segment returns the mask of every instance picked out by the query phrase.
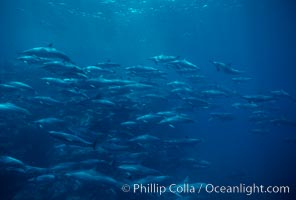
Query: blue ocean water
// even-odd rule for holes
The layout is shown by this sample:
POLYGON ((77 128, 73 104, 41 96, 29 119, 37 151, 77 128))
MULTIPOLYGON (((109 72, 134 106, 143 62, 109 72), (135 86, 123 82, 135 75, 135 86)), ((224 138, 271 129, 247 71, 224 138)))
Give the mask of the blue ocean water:
POLYGON ((233 0, 71 0, 13 0, 0 2, 1 43, 0 56, 0 199, 201 199, 294 199, 295 190, 296 96, 294 60, 296 56, 295 3, 291 0, 265 0, 259 1, 233 0), (261 185, 266 186, 289 186, 289 194, 280 192, 259 192, 249 195, 244 192, 208 192, 211 184, 217 186, 261 185), (165 187, 167 191, 161 195, 156 190, 146 192, 134 189, 136 184, 141 184, 147 188, 154 184, 165 187), (171 192, 168 187, 172 184, 181 185, 186 183, 195 188, 196 192, 171 192), (131 190, 127 192, 122 190, 123 184, 128 184, 131 190), (202 192, 197 195, 200 184, 202 192))

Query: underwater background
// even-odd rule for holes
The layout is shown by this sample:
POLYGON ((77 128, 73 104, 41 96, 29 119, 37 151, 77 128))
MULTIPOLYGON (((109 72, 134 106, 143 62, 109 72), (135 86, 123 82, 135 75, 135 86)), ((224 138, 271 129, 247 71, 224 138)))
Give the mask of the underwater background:
POLYGON ((291 0, 69 0, 12 0, 0 2, 1 43, 0 62, 0 199, 191 199, 295 199, 296 175, 296 110, 295 63, 296 53, 295 2, 291 0), (186 182, 219 185, 244 185, 289 186, 289 194, 209 194, 205 191, 201 194, 147 194, 122 191, 122 184, 157 184, 166 186, 186 182))

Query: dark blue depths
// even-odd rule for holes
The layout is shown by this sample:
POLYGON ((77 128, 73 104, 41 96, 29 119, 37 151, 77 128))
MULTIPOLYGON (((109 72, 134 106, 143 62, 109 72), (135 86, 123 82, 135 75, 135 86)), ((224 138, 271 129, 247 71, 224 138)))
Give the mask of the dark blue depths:
POLYGON ((256 1, 236 0, 148 0, 144 1, 128 0, 51 0, 14 0, 0 2, 1 41, 0 66, 0 199, 185 199, 294 199, 295 189, 296 97, 294 60, 296 56, 295 23, 295 2, 287 0, 256 1), (184 188, 184 182, 198 189, 200 185, 212 184, 216 186, 258 185, 271 186, 290 186, 290 194, 237 194, 207 193, 203 186, 200 194, 185 191, 175 194, 168 191, 160 195, 157 191, 147 192, 133 191, 134 183, 148 187, 154 184, 168 188, 172 183, 184 188), (128 192, 121 191, 124 184, 129 184, 132 190, 128 192))

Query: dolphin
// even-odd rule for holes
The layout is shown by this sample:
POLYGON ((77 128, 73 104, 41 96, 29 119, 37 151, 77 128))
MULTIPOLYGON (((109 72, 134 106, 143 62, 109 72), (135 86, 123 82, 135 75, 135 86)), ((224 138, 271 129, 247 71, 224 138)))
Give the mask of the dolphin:
POLYGON ((171 56, 160 54, 162 55, 154 56, 147 59, 153 61, 154 61, 155 64, 166 64, 168 63, 176 60, 179 59, 179 56, 171 56))
POLYGON ((51 136, 55 138, 70 144, 81 146, 88 147, 92 147, 94 149, 96 148, 97 142, 96 140, 94 143, 92 143, 83 139, 78 136, 63 132, 53 131, 49 131, 50 136, 51 136))
POLYGON ((225 73, 226 74, 235 75, 239 75, 245 72, 232 68, 230 64, 226 64, 221 62, 214 61, 210 61, 216 68, 217 71, 221 71, 225 73))
POLYGON ((1 103, 0 106, 0 113, 22 113, 28 115, 32 114, 26 109, 15 105, 16 104, 10 103, 1 103))
POLYGON ((21 53, 22 55, 33 56, 39 57, 42 58, 46 58, 54 60, 58 59, 67 62, 71 62, 70 58, 64 53, 60 51, 59 51, 51 46, 47 46, 49 47, 37 47, 26 50, 21 53))

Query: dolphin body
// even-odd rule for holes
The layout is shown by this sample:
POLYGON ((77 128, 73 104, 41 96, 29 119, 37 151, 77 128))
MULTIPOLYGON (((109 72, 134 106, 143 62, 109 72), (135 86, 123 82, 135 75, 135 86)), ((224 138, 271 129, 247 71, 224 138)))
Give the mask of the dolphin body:
POLYGON ((110 187, 119 188, 122 184, 116 180, 111 177, 100 173, 93 170, 80 170, 82 171, 77 171, 66 173, 65 176, 71 178, 77 179, 84 182, 95 183, 99 184, 100 185, 105 185, 110 187))
POLYGON ((62 88, 68 87, 75 86, 79 84, 79 79, 73 78, 62 78, 48 77, 44 77, 40 79, 44 81, 45 81, 46 84, 49 85, 60 87, 64 87, 62 88))
POLYGON ((272 96, 273 95, 275 97, 284 97, 289 99, 293 101, 294 102, 296 102, 296 99, 287 92, 286 91, 281 89, 282 90, 275 90, 270 92, 272 96))
POLYGON ((172 62, 179 59, 179 56, 171 56, 160 54, 162 55, 154 56, 147 59, 153 61, 154 61, 155 64, 166 64, 170 62, 172 62))
POLYGON ((29 64, 45 64, 43 63, 48 62, 52 60, 53 59, 40 57, 33 55, 22 55, 20 56, 16 59, 24 63, 29 64))
POLYGON ((25 164, 22 161, 10 156, 0 156, 0 161, 1 167, 8 167, 21 168, 25 168, 25 164))
POLYGON ((215 66, 217 71, 221 71, 225 73, 226 74, 235 75, 239 75, 245 72, 241 71, 240 71, 231 67, 229 64, 227 64, 220 62, 215 61, 211 61, 211 63, 215 66))
POLYGON ((146 167, 142 165, 138 164, 125 164, 118 166, 118 169, 124 172, 136 174, 147 175, 160 174, 160 172, 154 169, 146 167))
POLYGON ((163 119, 158 123, 161 124, 168 124, 170 125, 178 123, 194 123, 194 120, 193 120, 186 116, 180 114, 176 114, 178 115, 173 116, 163 119))
POLYGON ((75 65, 71 63, 67 63, 59 61, 49 61, 51 62, 45 62, 42 68, 52 73, 60 75, 78 75, 78 74, 86 76, 85 75, 83 69, 78 66, 75 65))
POLYGON ((194 145, 199 144, 204 141, 200 140, 202 139, 196 138, 185 138, 183 139, 175 139, 165 140, 164 143, 174 145, 185 145, 183 146, 194 145))
POLYGON ((96 148, 96 144, 97 142, 92 143, 83 139, 78 136, 70 134, 63 132, 53 131, 49 131, 50 136, 51 136, 57 139, 65 142, 71 144, 79 146, 88 147, 92 147, 94 149, 96 148))
POLYGON ((245 95, 241 97, 246 100, 250 103, 259 103, 264 102, 271 101, 275 100, 274 96, 266 95, 245 95))
POLYGON ((18 88, 22 90, 34 90, 31 86, 25 83, 17 81, 11 81, 7 83, 9 84, 7 85, 10 85, 14 87, 18 88))
POLYGON ((8 103, 3 103, 1 104, 0 105, 0 113, 22 113, 28 115, 32 114, 26 109, 15 105, 16 104, 8 103))
POLYGON ((201 68, 196 65, 190 62, 185 59, 181 59, 183 60, 174 60, 170 62, 167 63, 167 64, 172 66, 178 69, 186 69, 201 70, 199 69, 201 68))
POLYGON ((14 173, 21 174, 29 176, 34 176, 46 173, 48 169, 36 167, 25 164, 24 162, 16 158, 10 156, 2 155, 4 156, 0 156, 0 172, 9 173, 14 173))
POLYGON ((254 78, 248 77, 236 77, 232 78, 232 81, 238 83, 246 82, 251 80, 254 78))
POLYGON ((61 60, 67 62, 71 62, 70 58, 65 54, 63 52, 59 51, 56 49, 50 46, 48 47, 37 47, 23 51, 21 54, 24 55, 30 56, 34 56, 42 58, 46 58, 56 60, 56 59, 61 60))
POLYGON ((150 142, 155 142, 160 141, 160 138, 150 135, 146 134, 145 135, 141 135, 133 138, 128 141, 131 142, 138 142, 136 143, 143 142, 147 143, 150 142))

